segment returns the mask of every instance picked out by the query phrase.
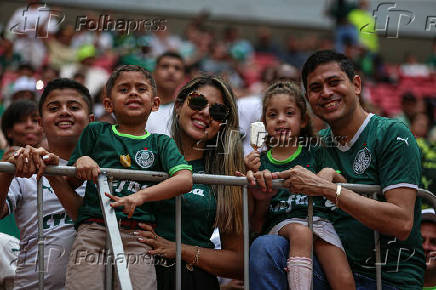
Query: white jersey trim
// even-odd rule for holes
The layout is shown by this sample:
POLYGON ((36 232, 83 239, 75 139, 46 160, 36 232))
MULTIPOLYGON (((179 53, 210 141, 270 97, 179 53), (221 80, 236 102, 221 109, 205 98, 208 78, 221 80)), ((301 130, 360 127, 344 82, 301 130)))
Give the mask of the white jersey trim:
MULTIPOLYGON (((374 116, 374 114, 373 113, 369 113, 360 127, 349 143, 342 145, 339 143, 337 143, 337 149, 343 152, 350 150, 351 148, 358 139, 360 136, 360 135, 366 127, 368 124, 372 116, 374 116)), ((335 140, 335 138, 332 139, 335 140)))
POLYGON ((418 188, 418 186, 413 184, 403 183, 399 183, 401 184, 390 185, 386 187, 381 191, 384 193, 385 193, 385 191, 401 187, 405 187, 415 189, 417 190, 418 188))

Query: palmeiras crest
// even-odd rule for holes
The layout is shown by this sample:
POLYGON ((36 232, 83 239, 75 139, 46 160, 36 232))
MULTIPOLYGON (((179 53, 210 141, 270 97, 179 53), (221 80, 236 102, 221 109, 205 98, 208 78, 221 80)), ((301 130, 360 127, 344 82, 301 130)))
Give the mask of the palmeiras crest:
POLYGON ((358 152, 354 160, 353 165, 353 171, 357 174, 363 174, 368 167, 370 166, 371 160, 371 154, 369 150, 365 147, 358 152))
POLYGON ((152 166, 155 158, 153 152, 146 150, 139 150, 135 155, 135 162, 142 168, 148 168, 152 166))

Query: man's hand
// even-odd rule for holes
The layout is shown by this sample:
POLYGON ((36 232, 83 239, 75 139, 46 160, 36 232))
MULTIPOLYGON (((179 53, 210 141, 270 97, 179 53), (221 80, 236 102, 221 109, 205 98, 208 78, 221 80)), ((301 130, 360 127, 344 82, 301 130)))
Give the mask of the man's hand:
POLYGON ((322 195, 323 190, 326 186, 332 183, 318 176, 312 172, 298 165, 291 169, 281 172, 277 173, 278 178, 285 179, 284 183, 285 187, 289 188, 291 192, 297 193, 301 193, 310 196, 317 196, 322 195))

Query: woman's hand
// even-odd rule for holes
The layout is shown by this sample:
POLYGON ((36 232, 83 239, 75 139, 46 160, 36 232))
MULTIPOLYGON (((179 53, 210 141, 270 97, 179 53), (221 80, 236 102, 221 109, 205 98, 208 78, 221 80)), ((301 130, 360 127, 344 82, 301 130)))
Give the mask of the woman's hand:
POLYGON ((127 196, 121 197, 115 196, 105 192, 105 195, 110 198, 113 202, 109 205, 113 208, 123 207, 123 212, 128 215, 128 218, 131 218, 133 215, 136 207, 142 204, 142 200, 139 196, 139 195, 135 193, 127 196))
POLYGON ((95 184, 98 184, 98 176, 101 172, 99 167, 98 165, 91 157, 87 156, 83 156, 79 158, 78 158, 76 162, 75 167, 77 168, 76 172, 76 176, 78 179, 85 180, 93 180, 95 184))
POLYGON ((260 153, 256 150, 254 150, 246 156, 244 158, 244 162, 247 170, 252 170, 250 171, 256 172, 258 171, 261 165, 260 158, 260 153))
POLYGON ((148 251, 148 254, 155 255, 159 255, 165 258, 174 259, 176 256, 176 246, 175 242, 168 241, 164 238, 157 235, 154 231, 151 225, 145 224, 138 224, 144 230, 135 232, 133 233, 137 236, 139 241, 148 245, 153 249, 148 251))
POLYGON ((284 186, 289 188, 291 192, 305 194, 311 196, 316 196, 323 195, 323 190, 327 187, 332 184, 331 182, 322 178, 310 171, 298 165, 291 169, 281 172, 277 173, 278 178, 285 179, 284 186))

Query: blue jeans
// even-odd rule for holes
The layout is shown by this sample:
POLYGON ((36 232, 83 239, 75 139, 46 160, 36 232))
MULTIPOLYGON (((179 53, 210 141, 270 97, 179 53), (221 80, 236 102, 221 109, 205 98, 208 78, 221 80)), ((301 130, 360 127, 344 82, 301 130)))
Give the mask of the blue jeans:
MULTIPOLYGON (((250 289, 257 290, 255 289, 264 290, 268 289, 287 290, 289 289, 285 268, 287 260, 289 256, 289 241, 283 237, 275 235, 265 235, 257 238, 252 244, 250 248, 250 289)), ((330 289, 327 279, 315 255, 313 261, 313 289, 318 290, 325 290, 330 289)), ((356 290, 376 289, 376 280, 354 273, 354 277, 356 285, 356 290)), ((383 289, 390 290, 395 290, 396 288, 387 285, 383 285, 383 289)))

